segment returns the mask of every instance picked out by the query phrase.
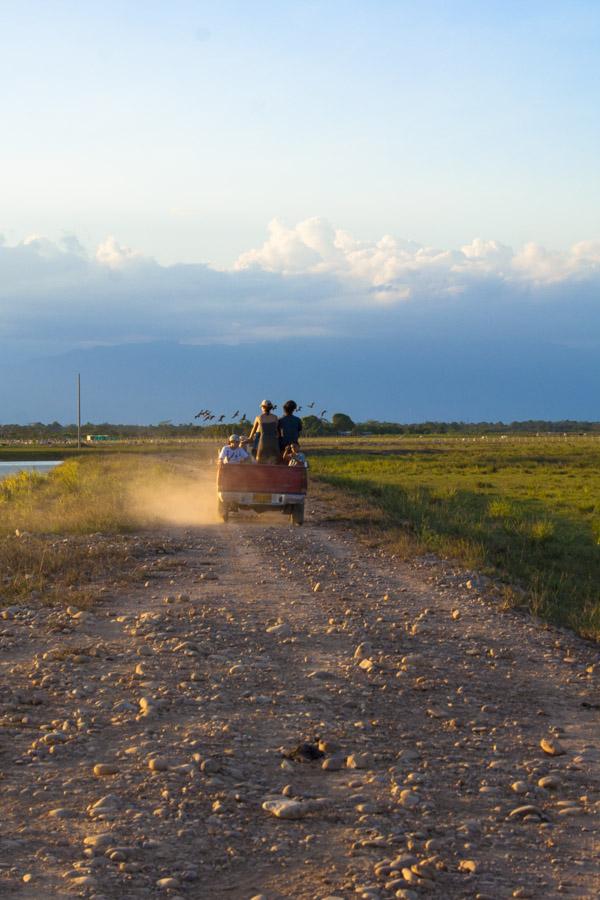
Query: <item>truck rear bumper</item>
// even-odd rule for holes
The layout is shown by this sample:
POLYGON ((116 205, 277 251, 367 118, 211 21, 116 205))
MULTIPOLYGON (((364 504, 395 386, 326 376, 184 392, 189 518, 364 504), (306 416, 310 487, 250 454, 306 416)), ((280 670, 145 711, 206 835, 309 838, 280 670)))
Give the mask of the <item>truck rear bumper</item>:
POLYGON ((305 499, 305 494, 282 493, 238 492, 224 492, 218 491, 218 499, 224 504, 229 506, 246 507, 281 507, 304 503, 305 499))

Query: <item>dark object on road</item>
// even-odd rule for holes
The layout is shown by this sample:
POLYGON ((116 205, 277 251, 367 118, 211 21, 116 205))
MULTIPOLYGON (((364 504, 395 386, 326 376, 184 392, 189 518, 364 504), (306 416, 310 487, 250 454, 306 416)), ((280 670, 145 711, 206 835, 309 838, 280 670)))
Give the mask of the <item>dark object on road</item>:
POLYGON ((315 761, 321 759, 325 756, 324 752, 320 750, 317 744, 312 742, 302 742, 290 750, 284 751, 282 755, 286 758, 302 762, 306 762, 315 761))

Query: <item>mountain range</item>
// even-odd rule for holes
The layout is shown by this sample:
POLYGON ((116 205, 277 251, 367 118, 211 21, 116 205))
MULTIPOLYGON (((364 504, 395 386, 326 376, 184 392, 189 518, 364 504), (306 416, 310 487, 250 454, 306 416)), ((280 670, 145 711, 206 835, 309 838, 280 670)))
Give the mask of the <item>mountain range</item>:
POLYGON ((73 350, 59 355, 0 364, 0 423, 75 421, 77 372, 82 374, 82 420, 100 422, 155 423, 159 421, 189 422, 202 407, 230 418, 236 409, 252 417, 264 397, 280 404, 291 397, 304 405, 314 400, 314 412, 348 412, 357 422, 372 419, 407 422, 426 421, 510 421, 524 419, 599 419, 600 369, 595 348, 542 344, 533 348, 529 339, 521 348, 515 339, 494 342, 454 339, 448 343, 441 333, 417 340, 399 335, 375 339, 292 338, 275 342, 196 346, 172 342, 133 343, 73 350))

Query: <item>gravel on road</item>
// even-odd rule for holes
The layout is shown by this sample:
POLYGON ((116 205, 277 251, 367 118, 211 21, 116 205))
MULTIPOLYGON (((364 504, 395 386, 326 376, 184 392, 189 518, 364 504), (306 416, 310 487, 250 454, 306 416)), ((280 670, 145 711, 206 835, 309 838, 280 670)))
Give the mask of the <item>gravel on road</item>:
POLYGON ((569 633, 494 607, 476 576, 429 556, 406 562, 357 542, 351 533, 328 521, 326 506, 314 501, 305 527, 295 528, 276 518, 242 517, 231 523, 132 535, 144 579, 119 588, 107 572, 105 589, 94 609, 9 607, 0 613, 0 778, 2 805, 0 828, 0 897, 197 898, 332 900, 410 898, 595 898, 600 896, 599 648, 569 633))

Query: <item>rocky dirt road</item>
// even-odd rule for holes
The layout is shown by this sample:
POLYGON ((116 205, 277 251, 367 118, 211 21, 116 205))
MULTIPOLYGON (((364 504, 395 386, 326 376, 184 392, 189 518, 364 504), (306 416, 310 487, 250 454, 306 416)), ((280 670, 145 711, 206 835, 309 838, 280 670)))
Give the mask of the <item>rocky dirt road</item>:
POLYGON ((126 587, 110 585, 92 612, 35 610, 22 606, 3 611, 0 623, 1 780, 0 895, 34 899, 78 895, 97 898, 307 898, 420 898, 599 897, 600 791, 598 649, 572 636, 491 607, 470 575, 429 558, 403 563, 361 546, 315 503, 304 529, 264 519, 130 536, 133 581, 126 587))

